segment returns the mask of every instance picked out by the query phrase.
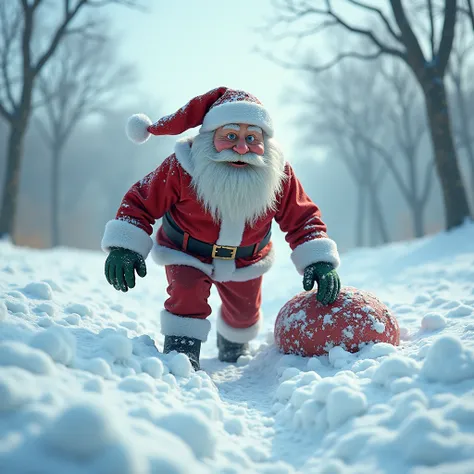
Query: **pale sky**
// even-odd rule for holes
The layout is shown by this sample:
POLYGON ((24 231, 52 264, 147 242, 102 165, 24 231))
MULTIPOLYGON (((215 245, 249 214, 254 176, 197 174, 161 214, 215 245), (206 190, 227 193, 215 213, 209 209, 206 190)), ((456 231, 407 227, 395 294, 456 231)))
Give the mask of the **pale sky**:
MULTIPOLYGON (((296 134, 288 126, 292 111, 291 107, 283 105, 283 93, 297 77, 295 72, 285 70, 252 51, 255 46, 264 41, 263 35, 256 30, 273 11, 270 0, 240 0, 236 2, 225 2, 217 0, 196 1, 190 0, 148 0, 150 10, 146 13, 123 8, 115 8, 116 27, 123 38, 121 49, 129 61, 135 64, 141 79, 141 89, 148 92, 153 100, 160 100, 164 111, 136 110, 148 114, 154 122, 162 115, 174 112, 193 97, 219 86, 246 90, 259 98, 270 112, 274 121, 277 139, 285 150, 289 150, 296 134)), ((265 46, 272 46, 271 41, 265 41, 265 46)))

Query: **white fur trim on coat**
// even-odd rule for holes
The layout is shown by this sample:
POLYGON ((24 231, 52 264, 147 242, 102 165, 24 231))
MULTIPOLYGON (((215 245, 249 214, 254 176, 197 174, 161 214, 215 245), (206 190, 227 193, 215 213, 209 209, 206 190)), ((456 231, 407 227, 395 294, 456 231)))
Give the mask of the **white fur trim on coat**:
POLYGON ((193 176, 194 166, 191 157, 191 146, 193 141, 193 137, 185 137, 176 141, 174 150, 177 159, 180 164, 185 171, 191 176, 193 176))
POLYGON ((238 123, 259 126, 266 132, 269 137, 272 137, 274 133, 272 120, 268 111, 261 105, 253 102, 243 101, 236 101, 232 102, 227 102, 211 108, 204 118, 203 123, 199 131, 204 132, 212 131, 226 124, 238 123))
POLYGON ((152 257, 155 262, 160 265, 181 265, 188 266, 199 269, 208 276, 212 277, 213 269, 212 265, 207 264, 192 256, 181 251, 169 248, 155 243, 152 250, 152 257))
POLYGON ((252 265, 236 269, 234 261, 227 261, 214 259, 213 264, 207 264, 192 256, 181 251, 162 246, 155 243, 151 252, 152 259, 159 265, 184 265, 199 269, 215 281, 223 282, 230 281, 243 282, 258 278, 267 272, 273 265, 275 258, 275 252, 273 248, 270 251, 267 256, 252 265))
POLYGON ((260 317, 258 321, 253 325, 247 328, 236 328, 229 326, 222 318, 220 310, 216 320, 216 331, 229 341, 237 343, 245 343, 255 338, 258 334, 262 325, 262 318, 260 312, 260 317))
POLYGON ((228 279, 224 273, 225 272, 220 272, 219 264, 226 263, 235 263, 232 261, 219 261, 218 265, 215 265, 218 261, 214 260, 214 266, 215 270, 213 276, 213 280, 221 282, 230 281, 243 282, 258 278, 270 270, 275 260, 275 252, 273 247, 268 254, 268 255, 252 265, 235 269, 228 279))
POLYGON ((109 252, 111 247, 120 247, 134 251, 142 255, 145 260, 153 246, 153 240, 144 230, 126 221, 117 219, 107 222, 101 244, 101 247, 105 252, 109 252))
POLYGON ((170 313, 166 310, 162 310, 161 315, 161 333, 166 336, 182 336, 195 338, 205 342, 211 328, 211 324, 207 319, 203 319, 181 316, 170 313))
POLYGON ((313 263, 322 262, 327 262, 332 264, 336 268, 340 265, 340 260, 336 244, 332 239, 326 238, 319 238, 304 243, 296 247, 292 253, 291 258, 297 270, 300 274, 304 274, 304 271, 307 266, 313 263))

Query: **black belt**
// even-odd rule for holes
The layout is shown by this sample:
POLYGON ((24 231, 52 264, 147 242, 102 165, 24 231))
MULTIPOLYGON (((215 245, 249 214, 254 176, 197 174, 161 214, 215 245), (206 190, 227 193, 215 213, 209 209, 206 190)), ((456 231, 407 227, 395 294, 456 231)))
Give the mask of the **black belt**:
POLYGON ((212 244, 195 239, 181 229, 174 221, 168 212, 163 216, 162 223, 163 230, 173 243, 179 246, 184 250, 190 253, 205 257, 209 257, 226 260, 232 260, 238 258, 247 258, 262 250, 269 242, 271 237, 271 228, 260 243, 248 246, 243 246, 237 247, 212 244))

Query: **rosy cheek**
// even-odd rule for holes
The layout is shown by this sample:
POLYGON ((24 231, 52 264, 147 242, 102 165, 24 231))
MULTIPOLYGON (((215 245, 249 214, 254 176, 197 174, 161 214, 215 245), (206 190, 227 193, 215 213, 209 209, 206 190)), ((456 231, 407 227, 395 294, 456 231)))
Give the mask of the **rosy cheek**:
POLYGON ((257 144, 249 144, 248 146, 250 151, 258 155, 263 155, 264 153, 264 145, 263 143, 259 143, 257 144))
POLYGON ((214 141, 214 145, 217 152, 221 152, 223 150, 232 148, 234 145, 233 143, 223 139, 215 138, 214 141))

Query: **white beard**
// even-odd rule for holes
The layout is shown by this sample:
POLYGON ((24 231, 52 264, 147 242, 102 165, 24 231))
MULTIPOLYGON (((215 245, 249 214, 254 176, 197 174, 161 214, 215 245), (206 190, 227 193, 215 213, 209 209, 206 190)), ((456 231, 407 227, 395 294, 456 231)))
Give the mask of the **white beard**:
POLYGON ((275 209, 278 194, 281 192, 285 176, 283 154, 275 141, 265 136, 264 140, 265 152, 262 156, 252 153, 241 155, 229 149, 218 153, 213 144, 214 132, 205 132, 197 135, 194 139, 191 149, 191 159, 194 165, 192 184, 200 201, 216 222, 222 221, 223 217, 252 224, 269 211, 275 209), (227 163, 237 161, 248 163, 246 167, 238 168, 234 167, 227 163))

